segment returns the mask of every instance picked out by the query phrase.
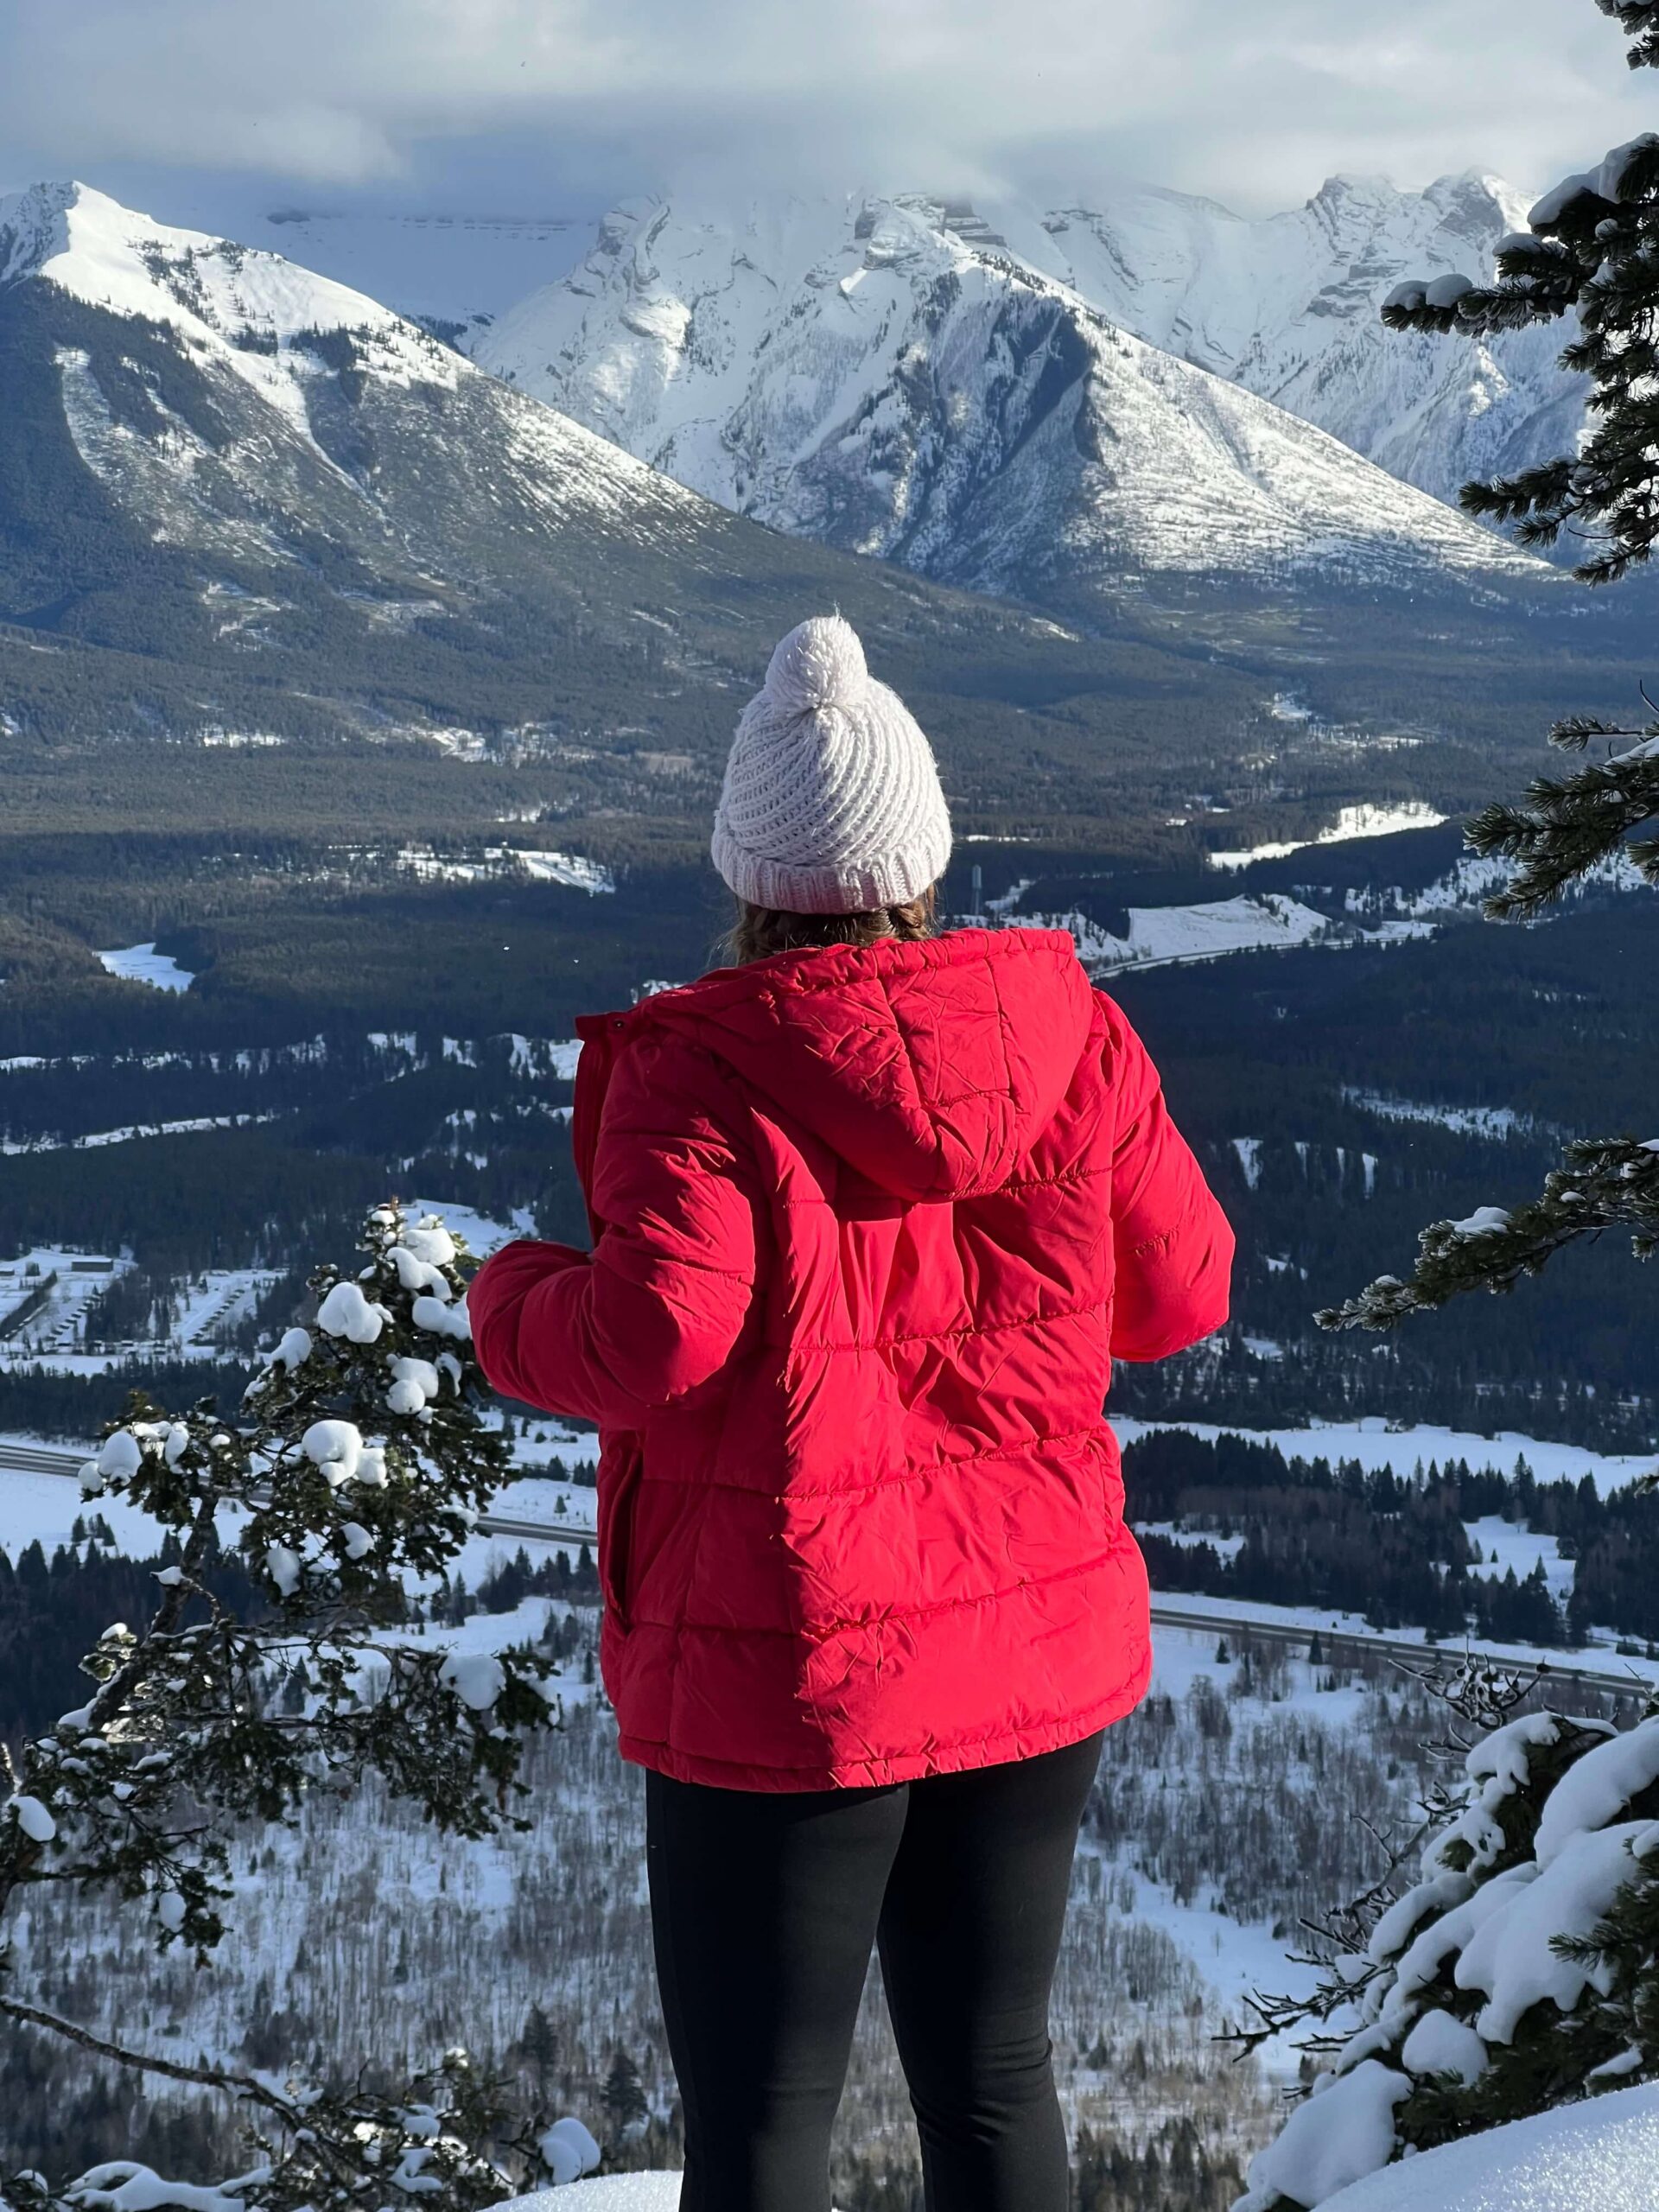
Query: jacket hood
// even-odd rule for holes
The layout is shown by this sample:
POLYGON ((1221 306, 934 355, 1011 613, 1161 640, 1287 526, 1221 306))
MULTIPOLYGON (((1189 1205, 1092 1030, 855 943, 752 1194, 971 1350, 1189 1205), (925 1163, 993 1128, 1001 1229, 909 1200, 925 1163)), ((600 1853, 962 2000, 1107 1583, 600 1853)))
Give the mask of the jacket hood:
POLYGON ((867 947, 830 947, 774 956, 642 1001, 628 1021, 672 1029, 712 1053, 879 1187, 906 1201, 957 1197, 998 1185, 1050 1120, 1069 1089, 1092 1029, 1094 995, 1067 932, 1019 929, 963 930, 918 943, 888 940, 867 947))

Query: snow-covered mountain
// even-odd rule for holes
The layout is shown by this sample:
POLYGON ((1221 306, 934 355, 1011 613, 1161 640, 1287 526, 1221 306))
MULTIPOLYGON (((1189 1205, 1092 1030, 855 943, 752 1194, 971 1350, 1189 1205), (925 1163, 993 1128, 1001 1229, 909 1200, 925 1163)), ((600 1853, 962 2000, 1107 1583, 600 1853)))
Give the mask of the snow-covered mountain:
POLYGON ((1498 238, 1524 226, 1526 203, 1497 177, 1473 170, 1408 193, 1379 178, 1333 177, 1300 209, 1245 220, 1210 200, 1144 187, 1122 190, 1097 207, 996 211, 995 224, 1025 257, 1068 283, 1122 326, 1322 427, 1397 476, 1450 501, 1470 478, 1511 470, 1571 448, 1582 411, 1583 382, 1555 365, 1565 334, 1554 326, 1535 326, 1488 345, 1391 333, 1379 321, 1380 301, 1402 276, 1489 270, 1498 238))
MULTIPOLYGON (((0 752, 168 741, 219 745, 213 788, 259 776, 285 793, 304 783, 271 744, 429 739, 460 758, 537 759, 558 812, 702 818, 741 700, 777 635, 803 615, 839 604, 935 736, 956 798, 999 820, 1105 819, 1163 833, 1195 791, 1286 801, 1295 816, 1231 824, 1243 845, 1314 832, 1328 810, 1379 798, 1365 747, 1334 755, 1322 734, 1332 715, 1366 737, 1448 707, 1480 742, 1511 741, 1513 701, 1470 702, 1464 667, 1423 668, 1423 618, 1474 652, 1567 607, 1563 580, 1266 402, 1117 331, 1067 287, 923 209, 895 204, 815 232, 809 214, 748 244, 696 232, 709 258, 683 300, 652 269, 649 226, 631 225, 554 305, 613 341, 580 384, 601 437, 359 293, 264 251, 161 225, 83 187, 43 184, 0 202, 0 752), (1295 687, 1326 719, 1284 723, 1263 704, 1295 687), (723 496, 715 505, 626 450, 626 442, 723 496), (800 272, 783 315, 762 256, 800 272), (914 570, 1008 594, 1001 602, 939 589, 914 570), (1413 594, 1374 606, 1379 582, 1413 594)), ((1471 753, 1394 749, 1386 798, 1449 810, 1478 790, 1471 753)), ((1549 660, 1537 719, 1583 702, 1549 660)))
POLYGON ((54 349, 64 416, 86 467, 130 508, 141 501, 156 533, 213 540, 280 565, 298 558, 271 516, 277 504, 308 502, 308 526, 327 536, 338 519, 346 538, 379 537, 386 524, 376 493, 388 457, 370 433, 372 411, 414 396, 428 417, 446 405, 488 410, 502 435, 502 478, 549 523, 583 513, 683 524, 697 507, 676 487, 543 408, 501 410, 498 389, 461 356, 368 297, 276 255, 203 233, 169 229, 80 184, 53 182, 0 199, 0 299, 51 296, 157 334, 200 379, 207 412, 167 389, 160 371, 124 358, 111 378, 88 347, 60 343, 54 349))
MULTIPOLYGON (((1580 385, 1554 365, 1562 334, 1540 326, 1486 346, 1387 333, 1377 320, 1378 302, 1402 276, 1488 267, 1497 238, 1521 225, 1526 202, 1494 175, 1471 170, 1408 192, 1379 178, 1335 176, 1300 208, 1247 219, 1209 200, 1131 183, 1082 203, 996 202, 981 212, 950 207, 944 219, 965 232, 997 232, 1026 262, 1066 283, 1128 333, 1232 380, 1329 431, 1403 480, 1450 501, 1469 477, 1512 468, 1567 448, 1576 425, 1580 385)), ((586 250, 593 223, 579 207, 539 215, 289 206, 277 208, 220 185, 176 188, 168 219, 237 238, 323 272, 469 346, 487 345, 487 325, 531 291, 564 276, 586 250)))
POLYGON ((251 185, 217 176, 208 181, 175 172, 158 182, 166 197, 149 209, 161 224, 230 238, 302 264, 448 336, 503 312, 531 289, 563 273, 586 251, 601 206, 577 200, 539 213, 465 207, 391 207, 317 199, 275 204, 251 185))
MULTIPOLYGON (((661 719, 674 721, 677 747, 714 754, 730 734, 725 688, 747 683, 774 636, 814 607, 842 602, 874 632, 899 626, 919 642, 987 632, 985 613, 920 591, 912 579, 779 537, 709 503, 470 361, 372 299, 269 252, 162 226, 82 185, 52 182, 0 199, 0 734, 53 736, 260 733, 321 737, 628 728, 646 749, 661 719)), ((991 626, 1039 655, 1057 651, 1029 619, 1011 613, 991 626)), ((589 781, 609 772, 584 753, 589 781)))
POLYGON ((785 530, 893 559, 944 580, 1036 601, 1063 613, 1155 576, 1432 589, 1449 581, 1519 585, 1541 566, 1241 383, 1129 334, 1078 285, 1111 261, 1109 234, 1087 233, 1089 268, 1057 267, 1066 235, 1036 228, 1049 269, 967 209, 919 197, 758 204, 741 222, 715 220, 656 200, 632 204, 607 218, 587 259, 506 315, 478 342, 480 362, 712 499, 785 530))

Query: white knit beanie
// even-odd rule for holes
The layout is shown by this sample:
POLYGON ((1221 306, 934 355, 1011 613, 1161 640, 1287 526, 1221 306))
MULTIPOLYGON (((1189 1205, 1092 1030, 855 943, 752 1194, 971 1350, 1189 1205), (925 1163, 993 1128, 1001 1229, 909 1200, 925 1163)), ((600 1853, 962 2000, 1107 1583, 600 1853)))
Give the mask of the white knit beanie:
POLYGON ((764 686, 742 712, 728 762, 710 847, 715 867, 737 896, 758 907, 799 913, 869 912, 918 899, 942 876, 952 847, 948 810, 928 741, 896 693, 869 676, 860 639, 839 615, 809 619, 787 633, 772 654, 764 686))

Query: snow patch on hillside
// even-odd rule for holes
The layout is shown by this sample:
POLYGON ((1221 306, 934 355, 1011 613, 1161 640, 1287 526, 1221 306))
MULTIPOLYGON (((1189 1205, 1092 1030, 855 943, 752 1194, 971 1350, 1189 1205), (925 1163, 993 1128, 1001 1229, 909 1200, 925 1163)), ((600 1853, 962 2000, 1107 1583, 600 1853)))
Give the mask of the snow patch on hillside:
POLYGON ((1235 871, 1259 861, 1283 858, 1302 849, 1438 827, 1448 817, 1424 802, 1409 801, 1389 805, 1366 803, 1342 807, 1336 823, 1309 839, 1262 843, 1247 850, 1210 851, 1206 863, 1212 868, 1235 871))
POLYGON ((1185 906, 1128 909, 1128 931, 1120 938, 1104 931, 1083 914, 1008 916, 1008 926, 1066 929, 1073 936, 1080 959, 1093 976, 1109 975, 1123 969, 1207 962, 1237 953, 1310 944, 1328 938, 1333 926, 1326 916, 1286 895, 1268 893, 1185 906))
POLYGON ((99 952, 97 957, 107 973, 120 979, 141 982, 166 992, 182 993, 195 981, 194 974, 185 970, 173 957, 159 954, 154 941, 99 952))
POLYGON ((1361 1110, 1386 1120, 1439 1125, 1457 1135, 1502 1141, 1515 1135, 1529 1133, 1538 1126, 1535 1117, 1509 1107, 1448 1106, 1402 1099, 1352 1086, 1344 1086, 1343 1099, 1361 1110))

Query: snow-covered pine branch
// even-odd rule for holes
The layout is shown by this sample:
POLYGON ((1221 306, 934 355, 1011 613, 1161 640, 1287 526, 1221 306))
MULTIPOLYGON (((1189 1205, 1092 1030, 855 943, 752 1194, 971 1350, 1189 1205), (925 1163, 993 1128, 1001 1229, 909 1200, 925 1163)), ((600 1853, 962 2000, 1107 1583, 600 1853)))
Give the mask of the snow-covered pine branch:
MULTIPOLYGON (((1586 430, 1575 452, 1510 479, 1464 486, 1462 503, 1472 512, 1511 523, 1523 543, 1552 544, 1565 527, 1586 537, 1589 549, 1575 574, 1592 584, 1617 581, 1659 543, 1659 133, 1648 133, 1612 149, 1595 168, 1565 178, 1529 210, 1529 228, 1499 240, 1496 280, 1483 285, 1460 276, 1402 283, 1384 301, 1382 319, 1394 328, 1478 336, 1576 312, 1579 333, 1561 354, 1562 365, 1589 378, 1586 430)), ((1659 1234, 1659 1166, 1651 1144, 1597 1139, 1571 1145, 1540 1195, 1515 1211, 1488 1205, 1462 1223, 1440 1222, 1424 1229, 1410 1278, 1381 1275, 1353 1298, 1316 1316, 1323 1328, 1386 1328, 1474 1288, 1507 1291, 1580 1236, 1611 1227, 1630 1231, 1637 1256, 1648 1257, 1659 1234)), ((1565 776, 1534 779, 1522 804, 1492 802, 1466 824, 1467 842, 1478 854, 1515 862, 1515 874, 1484 906, 1491 920, 1530 920, 1602 862, 1625 849, 1647 880, 1659 886, 1659 835, 1639 836, 1659 822, 1659 721, 1632 730, 1574 715, 1549 732, 1554 745, 1582 753, 1598 739, 1617 748, 1565 776)), ((1597 0, 1631 37, 1631 67, 1659 66, 1659 0, 1597 0)))
POLYGON ((1479 855, 1516 862, 1516 872, 1503 887, 1484 902, 1489 919, 1534 919, 1570 885, 1623 849, 1648 881, 1659 887, 1659 835, 1626 843, 1632 832, 1659 820, 1659 722, 1638 731, 1620 729, 1581 715, 1558 723, 1549 734, 1551 742, 1565 750, 1584 752, 1593 740, 1636 741, 1563 778, 1537 778, 1528 787, 1524 805, 1492 802, 1466 824, 1467 843, 1479 855))
POLYGON ((1632 41, 1627 57, 1630 67, 1659 67, 1659 0, 1596 0, 1602 11, 1615 19, 1632 41))
POLYGON ((1659 1137, 1645 1141, 1586 1139, 1567 1146, 1564 1166, 1548 1173, 1541 1194, 1513 1211, 1490 1205, 1459 1222, 1436 1222, 1421 1231, 1417 1261, 1408 1279, 1382 1275, 1340 1306, 1321 1310, 1315 1318, 1323 1329, 1389 1329, 1414 1313, 1436 1308, 1469 1290, 1510 1291, 1523 1276, 1537 1274, 1559 1249, 1583 1236, 1611 1229, 1630 1233, 1636 1257, 1646 1259, 1659 1247, 1659 1137))
MULTIPOLYGON (((484 1419, 465 1306, 464 1251, 435 1217, 416 1222, 393 1203, 368 1216, 355 1275, 327 1266, 311 1278, 315 1318, 289 1331, 233 1414, 205 1402, 173 1418, 137 1397, 81 1472, 86 1497, 118 1496, 151 1516, 176 1542, 178 1559, 160 1571, 155 1612, 141 1629, 112 1624, 84 1662, 93 1694, 15 1758, 0 1746, 7 1797, 0 1806, 0 1915, 38 1883, 106 1888, 145 1908, 157 1942, 186 1944, 205 1963, 227 1931, 229 1840, 239 1821, 292 1823, 308 1792, 351 1790, 372 1770, 442 1829, 474 1838, 522 1822, 518 1770, 526 1732, 558 1722, 556 1671, 528 1652, 450 1654, 402 1633, 410 1579, 444 1575, 509 1467, 507 1443, 484 1419), (242 1618, 208 1587, 205 1570, 226 1540, 242 1554, 257 1602, 242 1618)), ((429 2077, 393 2095, 319 2089, 116 2046, 48 2012, 13 1987, 0 1949, 0 2012, 126 2064, 187 2078, 235 2098, 249 2126, 252 2168, 220 2193, 270 2211, 359 2201, 363 2188, 394 2186, 464 2212, 508 2190, 504 2152, 533 2172, 572 2164, 569 2142, 543 2155, 541 2123, 511 2125, 499 2092, 455 2051, 429 2077)), ((200 2192, 149 2176, 83 2177, 61 2201, 206 2212, 200 2192)), ((19 2205, 60 2201, 40 2177, 11 2177, 0 2193, 19 2205)))
MULTIPOLYGON (((1659 536, 1659 512, 1652 494, 1659 422, 1659 133, 1649 132, 1610 150, 1595 167, 1564 179, 1531 207, 1527 229, 1505 235, 1496 248, 1496 275, 1484 283, 1460 275, 1405 281, 1382 303, 1382 320, 1393 328, 1480 337, 1576 313, 1578 328, 1560 355, 1562 366, 1590 378, 1588 433, 1575 451, 1508 478, 1464 486, 1461 502, 1469 512, 1512 524, 1522 543, 1554 545, 1565 528, 1588 540, 1576 574, 1588 582, 1612 582, 1649 556, 1659 536)), ((1651 8, 1597 0, 1636 37, 1629 55, 1633 67, 1659 66, 1659 35, 1651 8)))
POLYGON ((1341 2189, 1396 2159, 1548 2108, 1659 2076, 1659 1714, 1651 1709, 1630 1728, 1548 1711, 1518 1713, 1478 1738, 1464 1755, 1462 1778, 1430 1826, 1415 1880, 1374 1921, 1362 1958, 1339 1961, 1318 2004, 1306 2002, 1300 2012, 1344 2029, 1319 2041, 1330 2063, 1249 2171, 1250 2189, 1235 2212, 1311 2212, 1341 2189))

